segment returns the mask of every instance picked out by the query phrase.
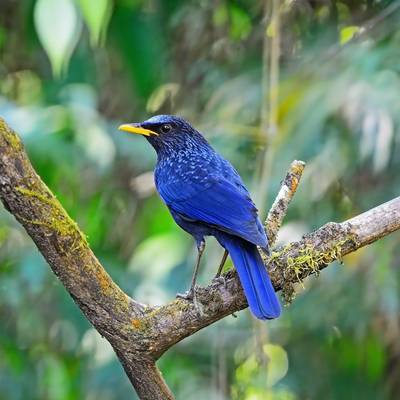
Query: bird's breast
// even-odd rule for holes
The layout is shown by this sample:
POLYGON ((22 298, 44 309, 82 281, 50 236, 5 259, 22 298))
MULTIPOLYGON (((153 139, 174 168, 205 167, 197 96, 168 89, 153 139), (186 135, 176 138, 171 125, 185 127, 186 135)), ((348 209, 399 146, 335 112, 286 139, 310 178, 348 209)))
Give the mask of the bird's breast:
POLYGON ((182 151, 174 156, 159 160, 155 170, 155 179, 157 187, 164 184, 170 185, 176 183, 182 184, 182 182, 187 182, 202 183, 206 182, 208 177, 214 172, 218 172, 219 166, 210 156, 204 155, 195 155, 182 151))

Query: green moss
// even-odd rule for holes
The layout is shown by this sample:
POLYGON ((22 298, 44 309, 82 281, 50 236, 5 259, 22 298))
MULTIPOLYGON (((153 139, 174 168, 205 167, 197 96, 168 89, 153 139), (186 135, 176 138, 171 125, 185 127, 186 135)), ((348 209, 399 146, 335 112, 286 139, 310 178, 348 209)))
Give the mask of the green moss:
POLYGON ((51 206, 56 206, 60 203, 55 199, 55 196, 53 199, 46 196, 40 193, 21 187, 16 187, 15 189, 20 193, 26 196, 33 197, 34 197, 47 204, 51 206))
POLYGON ((295 284, 298 283, 302 284, 303 280, 308 276, 312 274, 318 275, 322 266, 329 264, 336 260, 342 261, 342 250, 345 243, 351 242, 356 243, 354 235, 349 235, 348 237, 339 241, 326 245, 327 251, 316 250, 311 244, 307 244, 304 248, 299 249, 295 257, 288 255, 296 252, 291 243, 278 252, 273 252, 270 258, 270 262, 274 264, 282 271, 284 283, 282 289, 283 297, 286 304, 290 304, 295 299, 295 284))
POLYGON ((22 144, 20 140, 17 135, 10 131, 9 131, 7 136, 7 140, 12 147, 14 149, 19 151, 22 147, 22 144))
POLYGON ((17 135, 7 126, 4 120, 0 118, 0 132, 9 144, 14 150, 19 151, 22 149, 22 145, 21 141, 17 135))
MULTIPOLYGON (((60 236, 69 237, 74 237, 78 234, 80 239, 75 247, 76 249, 85 245, 87 245, 87 240, 84 234, 80 230, 78 226, 65 212, 58 200, 54 197, 49 197, 39 192, 21 187, 16 187, 15 190, 25 196, 36 198, 42 203, 46 204, 48 212, 44 220, 31 220, 25 221, 32 224, 45 226, 51 230, 56 231, 60 236)), ((46 214, 45 209, 43 208, 40 210, 46 214)))

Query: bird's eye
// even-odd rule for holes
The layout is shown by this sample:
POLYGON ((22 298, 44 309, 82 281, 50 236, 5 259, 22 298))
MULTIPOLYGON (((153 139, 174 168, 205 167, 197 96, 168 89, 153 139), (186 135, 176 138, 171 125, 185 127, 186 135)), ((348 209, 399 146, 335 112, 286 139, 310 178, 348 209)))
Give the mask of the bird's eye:
POLYGON ((163 124, 160 129, 162 133, 168 133, 172 130, 172 126, 169 124, 163 124))

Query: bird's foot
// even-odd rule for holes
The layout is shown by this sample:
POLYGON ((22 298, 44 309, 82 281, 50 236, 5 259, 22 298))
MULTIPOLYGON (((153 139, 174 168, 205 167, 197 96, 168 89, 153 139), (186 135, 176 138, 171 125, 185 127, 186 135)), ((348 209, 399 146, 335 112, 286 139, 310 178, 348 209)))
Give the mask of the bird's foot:
POLYGON ((213 279, 213 281, 223 285, 226 290, 227 287, 227 282, 226 278, 222 275, 216 275, 213 279))
POLYGON ((198 302, 196 292, 196 287, 190 289, 190 290, 183 294, 179 293, 177 293, 176 298, 178 298, 192 302, 196 311, 199 316, 203 316, 203 309, 201 303, 198 302))
POLYGON ((184 293, 178 293, 176 294, 176 298, 179 298, 184 300, 193 301, 193 300, 195 296, 195 290, 196 289, 192 288, 191 289, 184 293))

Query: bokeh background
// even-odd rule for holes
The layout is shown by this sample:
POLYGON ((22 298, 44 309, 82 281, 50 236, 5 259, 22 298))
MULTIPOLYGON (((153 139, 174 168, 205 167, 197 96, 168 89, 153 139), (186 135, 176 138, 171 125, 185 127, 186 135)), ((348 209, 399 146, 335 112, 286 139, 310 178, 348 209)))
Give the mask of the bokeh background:
MULTIPOLYGON (((199 128, 219 151, 234 163, 251 189, 261 213, 265 215, 293 158, 307 161, 307 169, 281 232, 280 243, 291 241, 329 221, 341 221, 400 195, 400 1, 374 0, 248 0, 165 0, 0 0, 0 114, 21 135, 35 168, 88 236, 91 246, 120 287, 140 301, 160 305, 188 288, 196 252, 191 238, 176 226, 154 190, 151 175, 156 155, 145 140, 116 131, 119 123, 138 121, 160 112, 183 115, 199 128)), ((179 344, 162 357, 159 366, 178 399, 245 400, 280 399, 400 399, 400 249, 398 232, 360 251, 299 286, 297 298, 280 319, 263 324, 254 321, 246 310, 215 324, 179 344)), ((85 320, 23 230, 3 208, 0 212, 0 399, 105 400, 136 398, 110 346, 85 320)), ((210 281, 223 252, 210 238, 200 280, 204 284, 210 281)))

